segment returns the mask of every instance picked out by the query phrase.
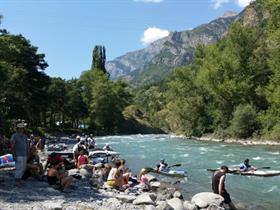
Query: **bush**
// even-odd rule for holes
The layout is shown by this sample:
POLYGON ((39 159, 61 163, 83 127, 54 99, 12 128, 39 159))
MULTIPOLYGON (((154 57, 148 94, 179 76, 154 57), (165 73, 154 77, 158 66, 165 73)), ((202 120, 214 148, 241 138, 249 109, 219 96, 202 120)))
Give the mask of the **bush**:
POLYGON ((252 106, 248 104, 244 105, 240 105, 238 106, 233 114, 233 118, 232 118, 230 126, 228 129, 232 137, 245 138, 251 137, 254 132, 259 129, 259 123, 257 119, 257 115, 256 111, 253 106, 252 106))

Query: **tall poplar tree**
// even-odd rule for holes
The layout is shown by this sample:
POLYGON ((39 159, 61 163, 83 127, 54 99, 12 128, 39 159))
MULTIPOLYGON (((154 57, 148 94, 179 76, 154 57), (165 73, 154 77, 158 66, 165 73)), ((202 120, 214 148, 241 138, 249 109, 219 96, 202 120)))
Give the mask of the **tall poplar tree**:
POLYGON ((92 63, 91 70, 98 69, 102 70, 105 74, 106 72, 105 64, 106 62, 106 52, 105 47, 100 45, 96 45, 93 50, 92 59, 92 63))

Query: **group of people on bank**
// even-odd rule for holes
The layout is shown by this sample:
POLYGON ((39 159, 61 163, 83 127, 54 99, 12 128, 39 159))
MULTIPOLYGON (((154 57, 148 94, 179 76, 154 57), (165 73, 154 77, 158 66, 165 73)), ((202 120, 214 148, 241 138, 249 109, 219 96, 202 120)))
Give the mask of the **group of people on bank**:
POLYGON ((5 138, 6 153, 3 154, 11 153, 15 162, 15 185, 20 186, 23 184, 22 180, 26 180, 30 177, 33 177, 42 182, 46 173, 47 180, 51 185, 55 184, 59 184, 62 191, 67 191, 73 177, 69 177, 63 168, 63 162, 61 158, 54 159, 50 160, 44 169, 37 152, 44 150, 45 144, 45 139, 36 134, 32 134, 28 137, 25 130, 27 124, 21 120, 16 123, 16 131, 11 137, 9 141, 5 138), (47 166, 51 167, 47 171, 47 166))
MULTIPOLYGON (((87 146, 87 141, 79 136, 76 136, 77 142, 73 147, 73 158, 75 166, 79 169, 83 168, 88 170, 92 169, 93 178, 97 178, 100 185, 106 184, 109 188, 110 187, 118 189, 122 191, 130 187, 129 180, 133 185, 138 187, 144 191, 149 189, 149 184, 146 175, 149 172, 145 169, 141 169, 137 180, 137 177, 133 177, 131 172, 126 165, 126 161, 123 159, 118 159, 114 160, 113 165, 106 163, 104 158, 100 157, 96 157, 90 161, 88 156, 89 152, 89 148, 87 146)), ((112 147, 107 143, 106 143, 102 150, 107 152, 109 151, 113 151, 112 147)))
MULTIPOLYGON (((68 175, 65 169, 65 159, 64 159, 58 155, 53 154, 48 159, 44 169, 38 155, 38 151, 43 150, 45 145, 45 140, 38 135, 31 135, 29 139, 25 132, 26 123, 22 121, 16 124, 16 132, 11 137, 10 141, 5 140, 0 142, 8 148, 1 147, 1 150, 9 150, 13 155, 16 164, 15 177, 16 185, 22 185, 22 179, 26 179, 30 176, 33 176, 39 180, 41 180, 44 174, 46 174, 47 180, 50 185, 54 185, 61 189, 62 191, 67 192, 74 177, 68 175)), ((129 181, 135 183, 144 191, 149 190, 149 184, 147 175, 148 171, 145 168, 141 170, 137 178, 133 177, 131 171, 126 166, 126 161, 117 159, 112 166, 101 161, 99 164, 92 165, 92 171, 93 177, 98 177, 102 183, 105 183, 109 186, 120 190, 124 190, 129 187, 129 181)), ((77 142, 73 148, 73 161, 76 168, 80 169, 90 164, 87 154, 89 149, 95 149, 96 143, 92 136, 86 137, 77 136, 77 142)), ((213 192, 220 195, 224 198, 224 202, 229 205, 230 209, 235 209, 229 194, 225 188, 225 183, 226 175, 229 171, 228 166, 222 166, 219 170, 213 173, 212 180, 212 188, 213 192)), ((256 170, 256 168, 250 165, 250 160, 246 158, 239 168, 240 172, 244 172, 250 170, 256 170)), ((168 170, 168 164, 162 158, 156 168, 157 171, 161 171, 168 170)), ((111 151, 112 149, 109 144, 106 144, 102 150, 111 151)))

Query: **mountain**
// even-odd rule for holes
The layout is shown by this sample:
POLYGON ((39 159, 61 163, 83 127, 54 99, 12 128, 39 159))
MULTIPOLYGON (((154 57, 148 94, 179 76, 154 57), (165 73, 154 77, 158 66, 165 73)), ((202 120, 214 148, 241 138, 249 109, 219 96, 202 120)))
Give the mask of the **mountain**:
POLYGON ((187 64, 192 60, 194 49, 199 45, 207 45, 216 42, 222 38, 231 24, 239 17, 235 12, 226 12, 223 16, 216 19, 207 24, 201 25, 191 30, 179 32, 172 32, 167 36, 152 43, 147 47, 138 51, 130 52, 113 60, 106 63, 106 68, 113 80, 120 78, 124 78, 134 85, 141 85, 159 81, 165 77, 174 68, 178 66, 187 64))

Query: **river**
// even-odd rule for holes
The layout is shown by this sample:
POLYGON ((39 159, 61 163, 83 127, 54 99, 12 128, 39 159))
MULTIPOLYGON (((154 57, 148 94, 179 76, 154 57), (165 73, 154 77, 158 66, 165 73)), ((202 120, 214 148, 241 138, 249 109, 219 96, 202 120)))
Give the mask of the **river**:
MULTIPOLYGON (((207 168, 215 168, 224 165, 232 166, 233 165, 239 165, 244 159, 249 158, 251 164, 257 167, 269 166, 273 169, 280 170, 280 147, 270 146, 245 146, 237 144, 228 144, 196 141, 169 135, 132 135, 128 136, 119 136, 97 137, 96 140, 97 146, 102 147, 105 143, 109 143, 115 151, 121 152, 121 158, 126 159, 128 167, 136 174, 142 167, 154 167, 162 157, 171 165, 179 163, 183 165, 177 170, 187 170, 189 177, 187 183, 181 183, 177 185, 183 193, 186 199, 190 199, 194 194, 205 191, 211 191, 211 172, 206 171, 207 168)), ((228 174, 226 181, 226 188, 231 195, 234 203, 242 203, 246 205, 249 210, 280 210, 280 176, 272 177, 252 177, 228 174)))

